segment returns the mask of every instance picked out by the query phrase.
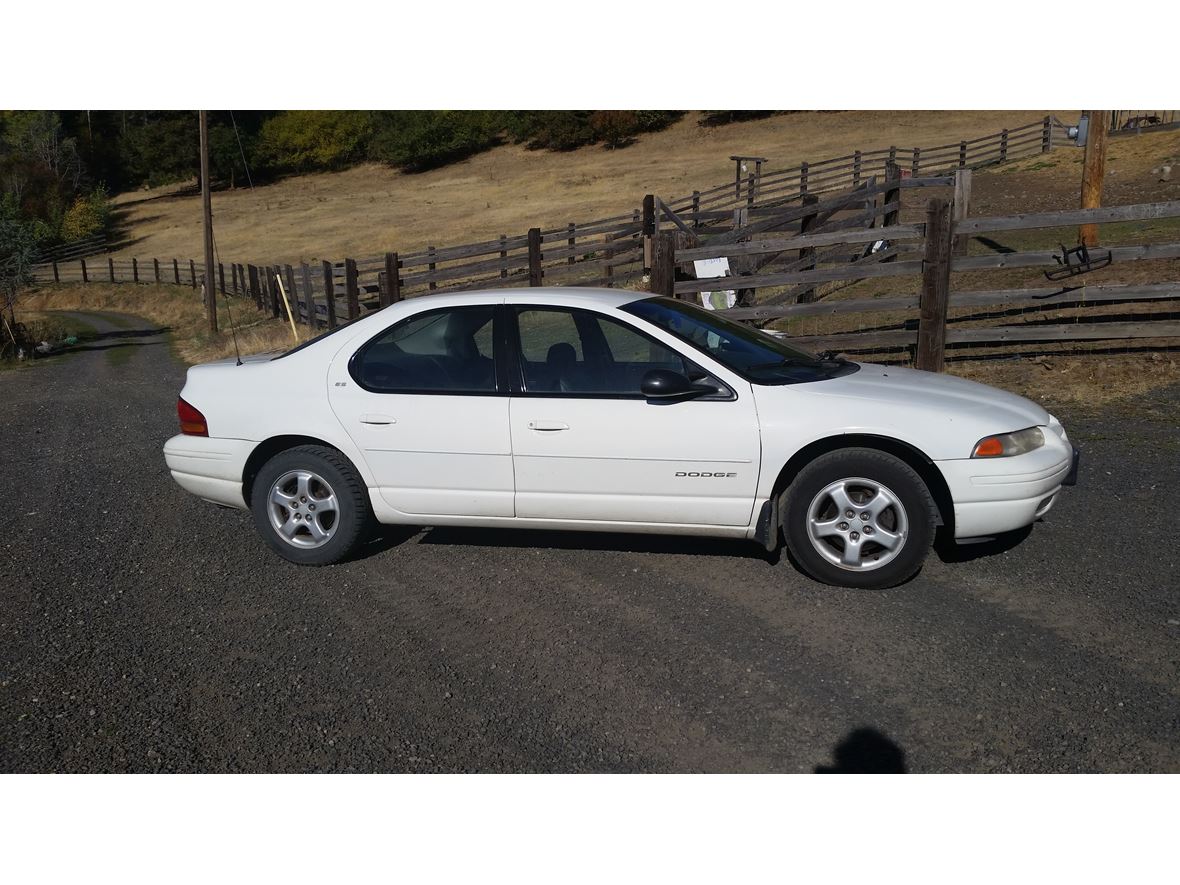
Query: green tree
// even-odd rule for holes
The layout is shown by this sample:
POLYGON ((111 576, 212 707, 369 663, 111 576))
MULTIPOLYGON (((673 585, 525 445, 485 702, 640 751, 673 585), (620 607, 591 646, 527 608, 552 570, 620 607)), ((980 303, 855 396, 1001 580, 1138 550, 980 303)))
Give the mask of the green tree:
POLYGON ((265 120, 259 132, 255 155, 260 164, 278 171, 303 172, 338 169, 365 158, 372 133, 371 113, 366 111, 287 111, 265 120))
POLYGON ((484 111, 391 111, 374 114, 374 133, 370 154, 373 158, 408 171, 422 171, 462 159, 487 149, 499 143, 503 125, 498 113, 484 111))

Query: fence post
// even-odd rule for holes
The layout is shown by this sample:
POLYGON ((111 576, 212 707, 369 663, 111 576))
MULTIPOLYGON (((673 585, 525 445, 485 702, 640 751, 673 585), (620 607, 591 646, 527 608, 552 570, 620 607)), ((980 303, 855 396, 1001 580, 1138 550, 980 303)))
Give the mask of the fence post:
POLYGON ((947 307, 951 264, 950 245, 951 226, 949 205, 945 200, 936 198, 928 202, 925 235, 925 250, 920 299, 920 312, 915 366, 921 370, 941 372, 944 367, 947 307))
MULTIPOLYGON (((799 249, 800 271, 814 270, 815 263, 816 249, 812 247, 799 249)), ((806 235, 815 225, 817 213, 813 212, 802 217, 800 224, 800 236, 806 235)), ((809 303, 814 301, 816 296, 816 288, 812 286, 800 291, 797 299, 797 303, 809 303)), ((804 195, 802 202, 804 206, 813 205, 819 203, 819 197, 812 194, 804 195)))
POLYGON ((298 319, 299 304, 298 299, 298 293, 295 282, 294 270, 292 265, 288 264, 284 268, 285 283, 286 285, 288 302, 292 304, 292 309, 298 319))
POLYGON ((615 235, 611 232, 604 233, 604 248, 603 253, 604 257, 603 270, 604 286, 609 287, 613 287, 613 269, 611 262, 614 256, 614 252, 612 246, 615 235))
POLYGON ((337 327, 337 322, 335 304, 335 293, 334 272, 332 264, 327 261, 323 261, 322 266, 324 281, 324 288, 326 301, 327 323, 329 330, 333 329, 337 327))
POLYGON ((283 315, 283 307, 279 282, 281 278, 281 270, 279 265, 267 267, 267 278, 273 317, 279 320, 283 315))
POLYGON ((52 261, 52 266, 55 284, 60 282, 60 278, 58 265, 56 260, 52 261))
POLYGON ((806 194, 808 185, 809 165, 807 162, 802 162, 800 168, 800 194, 806 194))
MULTIPOLYGON (((901 191, 899 186, 901 175, 900 167, 892 161, 886 164, 885 173, 885 189, 883 195, 884 207, 896 203, 898 207, 884 211, 882 218, 881 227, 886 228, 899 223, 900 209, 900 199, 901 191)), ((883 259, 884 262, 891 262, 896 260, 896 254, 883 259)), ((887 238, 887 231, 883 231, 883 236, 887 238)))
MULTIPOLYGON (((436 255, 436 247, 433 245, 428 245, 427 250, 427 254, 431 259, 428 265, 428 272, 433 275, 438 267, 434 259, 436 255)), ((437 289, 437 284, 432 278, 428 284, 428 288, 431 292, 437 289)))
POLYGON ((692 225, 694 229, 699 228, 700 198, 700 192, 694 189, 692 197, 692 225))
POLYGON ((401 267, 401 262, 398 257, 398 253, 385 253, 385 260, 385 302, 386 306, 401 301, 401 279, 397 269, 401 267))
POLYGON ((862 154, 860 150, 856 150, 854 153, 853 168, 853 187, 859 186, 861 180, 862 154))
MULTIPOLYGON (((972 169, 967 168, 956 170, 954 174, 954 192, 952 208, 952 220, 956 225, 968 216, 970 207, 972 180, 972 169)), ((966 255, 968 251, 969 235, 955 235, 953 240, 952 253, 956 255, 966 255)))
POLYGON ((154 281, 157 285, 160 284, 161 280, 159 262, 159 258, 153 258, 152 261, 153 261, 154 281))
POLYGON ((256 309, 261 310, 262 306, 260 285, 258 269, 255 265, 249 264, 246 268, 248 275, 248 293, 252 296, 256 306, 256 309))
POLYGON ((108 257, 108 263, 109 279, 111 283, 115 283, 114 263, 113 258, 108 257))
POLYGON ((961 141, 959 148, 959 159, 958 164, 959 168, 965 168, 967 164, 966 160, 967 156, 967 146, 966 141, 961 141))
POLYGON ((360 314, 359 299, 358 274, 355 259, 345 258, 345 276, 346 292, 348 316, 350 320, 356 319, 360 314))
POLYGON ((654 195, 648 194, 643 198, 642 209, 642 224, 641 235, 643 239, 643 272, 650 275, 652 266, 653 239, 655 231, 655 208, 654 195))
POLYGON ((654 243, 652 267, 649 283, 649 292, 667 297, 674 297, 675 275, 675 254, 676 234, 672 231, 664 231, 657 236, 654 243))
POLYGON ((756 178, 754 173, 749 173, 747 181, 747 207, 751 207, 754 205, 756 193, 756 178))
POLYGON ((576 224, 571 221, 568 225, 568 235, 567 244, 571 253, 567 259, 567 264, 571 265, 575 264, 575 257, 573 253, 576 245, 576 224))
POLYGON ((239 294, 239 290, 237 268, 236 264, 231 263, 231 288, 232 292, 235 296, 239 294))
POLYGON ((889 151, 888 157, 887 164, 896 164, 897 154, 897 146, 890 146, 889 151))
POLYGON ((174 258, 173 260, 174 278, 174 282, 176 285, 180 285, 180 275, 179 270, 178 259, 174 258))
POLYGON ((80 259, 80 263, 82 279, 82 283, 89 283, 87 267, 85 259, 80 259))
POLYGON ((1009 133, 1008 129, 1003 129, 1001 133, 1000 144, 1000 163, 1003 163, 1007 161, 1008 144, 1009 133))
POLYGON ((506 234, 499 234, 500 250, 499 254, 500 264, 500 269, 499 274, 501 279, 506 279, 508 276, 507 259, 508 255, 507 248, 507 238, 506 234))
POLYGON ((197 288, 197 279, 195 271, 195 261, 190 258, 190 280, 191 286, 195 291, 197 288))
POLYGON ((1052 117, 1047 115, 1043 120, 1042 135, 1042 153, 1048 153, 1052 148, 1052 117))
POLYGON ((529 281, 530 287, 538 287, 542 285, 543 275, 541 264, 542 257, 541 250, 541 232, 539 228, 530 228, 528 232, 528 259, 529 281))
POLYGON ((226 293, 226 289, 224 269, 224 265, 219 262, 218 265, 219 285, 220 293, 224 296, 226 293))
POLYGON ((912 154, 912 158, 911 173, 912 177, 919 177, 920 161, 920 157, 921 149, 918 147, 914 147, 912 154))
POLYGON ((301 278, 303 294, 305 301, 306 324, 314 330, 318 325, 315 309, 315 302, 310 270, 310 266, 304 261, 301 265, 301 278))
POLYGON ((139 280, 138 264, 137 259, 133 257, 132 260, 132 265, 133 283, 138 284, 139 280))

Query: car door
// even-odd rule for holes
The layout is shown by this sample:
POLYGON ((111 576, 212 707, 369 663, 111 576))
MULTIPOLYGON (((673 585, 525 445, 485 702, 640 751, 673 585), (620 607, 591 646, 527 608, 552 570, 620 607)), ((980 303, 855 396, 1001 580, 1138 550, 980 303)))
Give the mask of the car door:
POLYGON ((506 312, 514 321, 511 334, 515 365, 510 414, 517 517, 639 523, 743 526, 750 523, 760 464, 760 445, 756 409, 748 386, 728 384, 718 395, 670 403, 649 403, 639 390, 642 377, 652 369, 666 369, 697 376, 707 375, 698 364, 619 317, 585 309, 534 304, 516 304, 506 312))
POLYGON ((366 458, 381 495, 389 506, 408 515, 512 516, 514 487, 509 428, 509 398, 497 371, 496 305, 465 305, 422 311, 395 323, 354 350, 337 356, 329 372, 329 397, 335 413, 366 458))

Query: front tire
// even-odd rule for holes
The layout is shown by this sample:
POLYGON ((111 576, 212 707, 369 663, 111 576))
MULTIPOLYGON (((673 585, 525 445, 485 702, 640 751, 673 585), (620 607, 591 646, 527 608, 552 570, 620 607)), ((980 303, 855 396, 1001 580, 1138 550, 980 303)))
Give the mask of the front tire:
POLYGON ((876 589, 894 586, 908 580, 920 569, 934 539, 935 505, 923 480, 906 462, 875 449, 850 448, 824 454, 805 467, 787 489, 781 507, 784 534, 789 552, 805 572, 822 583, 855 588, 876 589))
POLYGON ((305 445, 286 450, 272 457, 260 470, 253 485, 251 508, 257 529, 269 546, 283 558, 300 565, 317 566, 333 564, 347 557, 358 545, 372 518, 364 484, 350 463, 338 451, 320 446, 305 445))

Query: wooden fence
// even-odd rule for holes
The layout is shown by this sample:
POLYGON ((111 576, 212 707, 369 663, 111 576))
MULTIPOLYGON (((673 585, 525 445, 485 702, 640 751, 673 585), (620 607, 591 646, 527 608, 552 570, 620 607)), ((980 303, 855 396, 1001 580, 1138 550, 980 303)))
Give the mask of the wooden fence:
MULTIPOLYGON (((865 352, 895 349, 911 349, 917 367, 937 371, 943 368, 946 345, 998 345, 1042 342, 1180 338, 1180 321, 1169 317, 1125 322, 1094 315, 1085 322, 1044 323, 959 329, 947 316, 951 308, 1034 308, 1047 311, 1070 307, 1180 299, 1180 280, 1142 285, 1086 285, 1082 276, 1063 281, 1064 285, 962 291, 953 286, 954 274, 1022 268, 1061 268, 1061 252, 1045 250, 1008 251, 979 255, 967 255, 966 239, 983 234, 1180 217, 1180 201, 993 217, 955 217, 953 203, 937 196, 927 202, 925 223, 898 224, 879 228, 837 230, 682 248, 682 233, 663 232, 654 250, 658 266, 652 268, 653 291, 670 296, 696 298, 703 292, 739 287, 763 291, 763 302, 723 311, 734 319, 762 321, 804 317, 890 312, 910 317, 894 323, 895 328, 792 338, 807 346, 865 352), (863 298, 775 304, 775 293, 832 281, 852 282, 906 276, 918 282, 914 291, 863 298), (686 279, 693 260, 746 255, 770 256, 754 275, 717 279, 686 279), (889 248, 849 259, 849 254, 880 238, 888 238, 889 248)), ((1137 243, 1096 250, 1094 255, 1115 263, 1180 258, 1180 243, 1137 243)))
MULTIPOLYGON (((802 204, 813 195, 861 186, 895 167, 903 178, 937 177, 959 168, 977 168, 1052 150, 1056 125, 1049 117, 1020 127, 969 140, 927 148, 892 146, 763 174, 760 163, 756 175, 681 197, 665 200, 645 199, 642 208, 608 218, 509 235, 490 241, 334 261, 292 268, 294 284, 286 287, 296 295, 304 318, 323 324, 357 316, 365 306, 379 306, 404 297, 469 289, 532 284, 628 286, 642 280, 650 266, 650 240, 671 217, 683 218, 704 237, 746 224, 761 212, 792 202, 802 204)), ((33 274, 39 279, 86 281, 90 278, 119 282, 168 282, 197 286, 190 259, 117 259, 104 270, 100 243, 89 241, 45 255, 33 274)), ((230 294, 266 300, 274 273, 286 274, 286 265, 256 264, 257 285, 252 287, 249 265, 228 264, 219 267, 219 288, 230 294), (227 276, 226 286, 220 286, 220 276, 227 276)))
MULTIPOLYGON (((407 297, 501 287, 555 285, 625 286, 690 298, 722 288, 738 288, 744 300, 728 313, 738 319, 762 322, 809 316, 919 310, 917 329, 893 329, 810 336, 804 342, 855 350, 910 347, 923 368, 941 368, 945 344, 1131 337, 1176 337, 1176 330, 1159 322, 1054 328, 947 328, 947 307, 1026 304, 1061 305, 1071 289, 1046 288, 951 292, 953 274, 988 269, 1054 266, 1055 253, 1044 251, 967 255, 969 238, 983 233, 1179 216, 1174 203, 994 218, 969 218, 971 170, 1052 150, 1061 124, 1047 118, 1018 128, 938 147, 861 152, 788 170, 757 174, 682 198, 645 197, 640 208, 615 216, 457 246, 441 246, 366 258, 293 265, 225 263, 215 267, 215 291, 252 300, 258 308, 281 317, 280 279, 301 323, 328 328, 407 297), (834 291, 869 279, 920 277, 918 292, 859 300, 824 299, 834 291), (925 223, 901 223, 903 195, 932 188, 925 223), (692 261, 728 258, 733 279, 692 279, 692 261)), ((163 283, 200 288, 202 271, 192 259, 122 259, 89 256, 51 262, 36 269, 38 279, 66 282, 163 283)), ((1157 286, 1089 287, 1087 304, 1175 298, 1178 283, 1157 286)), ((1142 243, 1110 250, 1117 262, 1180 256, 1180 246, 1142 243)))
POLYGON ((1171 129, 1180 127, 1180 115, 1174 110, 1121 110, 1112 112, 1111 118, 1110 133, 1118 135, 1155 130, 1171 129))

